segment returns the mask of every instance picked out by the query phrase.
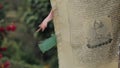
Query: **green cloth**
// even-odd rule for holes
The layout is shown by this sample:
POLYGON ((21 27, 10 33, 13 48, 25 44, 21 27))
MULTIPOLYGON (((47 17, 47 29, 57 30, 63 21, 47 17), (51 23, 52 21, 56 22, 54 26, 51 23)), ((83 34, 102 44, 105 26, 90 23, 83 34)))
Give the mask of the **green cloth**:
POLYGON ((39 47, 42 52, 44 53, 52 48, 57 44, 56 37, 57 36, 53 35, 51 37, 43 41, 42 43, 38 44, 39 47))

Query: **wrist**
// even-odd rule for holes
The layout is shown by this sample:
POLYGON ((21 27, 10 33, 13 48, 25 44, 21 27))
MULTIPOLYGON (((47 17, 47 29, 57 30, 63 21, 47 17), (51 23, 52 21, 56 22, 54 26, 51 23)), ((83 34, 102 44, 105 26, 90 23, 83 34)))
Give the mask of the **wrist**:
POLYGON ((50 21, 47 20, 42 21, 46 24, 50 21))

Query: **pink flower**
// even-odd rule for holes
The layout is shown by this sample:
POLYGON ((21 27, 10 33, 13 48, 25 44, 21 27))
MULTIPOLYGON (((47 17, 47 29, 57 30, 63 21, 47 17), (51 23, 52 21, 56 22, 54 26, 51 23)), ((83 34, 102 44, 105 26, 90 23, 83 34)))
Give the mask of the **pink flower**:
POLYGON ((0 60, 3 56, 0 52, 0 60))
POLYGON ((7 60, 4 64, 4 68, 10 68, 10 62, 8 61, 7 60))

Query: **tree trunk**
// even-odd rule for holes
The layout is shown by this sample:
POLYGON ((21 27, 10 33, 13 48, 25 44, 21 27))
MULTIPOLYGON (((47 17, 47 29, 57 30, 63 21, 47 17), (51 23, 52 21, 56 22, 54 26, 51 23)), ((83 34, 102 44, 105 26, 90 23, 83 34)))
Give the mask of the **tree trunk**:
POLYGON ((54 10, 54 19, 55 31, 57 36, 58 46, 57 44, 58 50, 59 64, 59 68, 118 68, 118 55, 117 55, 119 39, 120 19, 120 0, 51 0, 51 3, 54 10))

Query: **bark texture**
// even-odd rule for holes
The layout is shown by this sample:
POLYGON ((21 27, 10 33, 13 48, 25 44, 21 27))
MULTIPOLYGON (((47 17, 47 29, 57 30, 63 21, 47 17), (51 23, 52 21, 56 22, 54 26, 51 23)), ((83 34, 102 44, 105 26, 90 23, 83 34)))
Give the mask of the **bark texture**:
POLYGON ((59 68, 118 68, 118 57, 117 53, 118 49, 120 28, 120 0, 61 0, 51 0, 51 3, 54 10, 54 19, 55 31, 57 36, 58 46, 59 65, 59 68))

